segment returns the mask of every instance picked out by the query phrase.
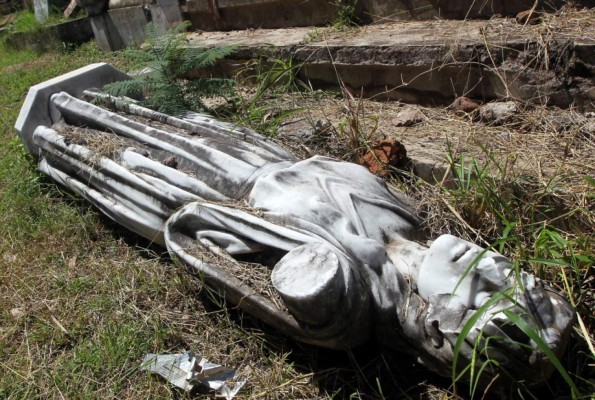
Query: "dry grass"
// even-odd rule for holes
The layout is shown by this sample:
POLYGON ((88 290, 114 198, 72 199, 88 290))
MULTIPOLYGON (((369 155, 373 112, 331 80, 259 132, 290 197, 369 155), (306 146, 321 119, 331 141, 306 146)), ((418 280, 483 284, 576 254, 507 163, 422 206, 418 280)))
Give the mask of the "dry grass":
POLYGON ((235 260, 229 255, 225 256, 212 253, 200 245, 196 244, 196 246, 191 248, 184 248, 188 253, 202 262, 215 266, 231 276, 238 278, 242 284, 249 286, 257 293, 273 303, 279 310, 283 311, 287 310, 280 296, 273 286, 271 280, 271 268, 266 266, 264 262, 239 262, 235 260))
POLYGON ((133 142, 112 133, 85 127, 78 127, 73 125, 69 125, 62 121, 56 124, 52 127, 56 132, 65 138, 67 145, 71 143, 86 147, 92 151, 96 157, 106 157, 112 159, 116 159, 118 154, 127 147, 132 145, 133 142))

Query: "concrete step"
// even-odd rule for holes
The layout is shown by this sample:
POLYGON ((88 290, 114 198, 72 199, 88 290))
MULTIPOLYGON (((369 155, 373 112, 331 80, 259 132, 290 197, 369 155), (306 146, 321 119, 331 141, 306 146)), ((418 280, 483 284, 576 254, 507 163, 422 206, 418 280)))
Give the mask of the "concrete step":
POLYGON ((595 106, 595 9, 584 9, 544 16, 542 21, 533 25, 518 24, 514 19, 501 18, 460 21, 452 20, 410 21, 379 24, 339 31, 332 28, 259 29, 224 32, 196 32, 189 35, 189 46, 207 46, 236 45, 239 49, 220 70, 230 74, 245 61, 257 57, 265 57, 269 59, 292 59, 295 64, 303 64, 299 71, 300 76, 318 86, 337 85, 340 80, 359 94, 362 89, 365 96, 428 105, 441 105, 451 103, 457 96, 465 96, 484 101, 504 98, 563 107, 574 106, 582 110, 592 110, 595 106))
MULTIPOLYGON (((185 17, 191 21, 194 29, 209 30, 228 30, 254 28, 274 28, 331 24, 339 19, 339 11, 343 6, 343 15, 345 15, 345 6, 354 6, 351 18, 361 23, 384 22, 403 20, 466 19, 489 18, 496 16, 513 16, 522 11, 530 9, 550 11, 558 10, 568 2, 563 0, 459 0, 455 1, 451 0, 331 0, 187 0, 181 7, 185 17)), ((593 0, 574 0, 576 6, 593 6, 593 0)))
MULTIPOLYGON (((408 167, 418 177, 430 183, 440 182, 451 184, 452 172, 449 167, 448 157, 467 166, 471 160, 476 160, 479 165, 489 165, 494 176, 502 175, 536 177, 546 187, 548 180, 554 177, 571 193, 591 192, 583 176, 595 176, 595 113, 580 114, 573 110, 541 107, 525 107, 521 105, 504 120, 473 119, 466 115, 441 107, 425 107, 394 102, 384 102, 365 99, 354 102, 344 98, 325 96, 310 96, 299 93, 291 93, 285 95, 275 103, 278 108, 298 110, 284 120, 275 138, 295 154, 303 158, 318 154, 349 160, 354 148, 348 138, 352 133, 352 127, 356 125, 360 136, 367 138, 368 143, 384 139, 396 139, 404 145, 411 163, 408 167), (409 114, 412 110, 416 112, 416 119, 407 124, 403 124, 402 114, 409 114), (355 125, 350 122, 357 118, 355 125)), ((485 108, 501 103, 488 103, 480 107, 485 108)))

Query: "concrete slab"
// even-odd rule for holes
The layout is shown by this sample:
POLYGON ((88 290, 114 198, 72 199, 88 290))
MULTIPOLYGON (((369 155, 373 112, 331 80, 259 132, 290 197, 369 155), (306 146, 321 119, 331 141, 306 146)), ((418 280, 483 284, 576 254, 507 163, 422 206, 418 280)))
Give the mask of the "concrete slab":
POLYGON ((41 23, 45 23, 48 20, 49 16, 49 0, 34 0, 33 3, 34 12, 36 20, 41 23))
POLYGON ((115 9, 129 7, 137 6, 141 6, 145 4, 145 0, 109 0, 108 5, 108 9, 112 10, 115 9))
POLYGON ((306 0, 274 0, 217 0, 219 17, 215 17, 209 8, 207 1, 199 0, 187 1, 182 7, 183 13, 192 24, 193 29, 212 31, 217 30, 224 30, 254 28, 278 28, 292 26, 306 26, 325 25, 336 19, 336 1, 306 0))
POLYGON ((159 30, 164 32, 176 26, 182 22, 183 18, 177 1, 165 0, 161 0, 155 5, 150 6, 152 21, 159 30))
POLYGON ((93 33, 89 18, 83 17, 56 24, 44 26, 36 30, 9 33, 5 39, 7 44, 16 49, 31 49, 37 51, 47 51, 51 49, 63 49, 65 44, 70 45, 79 45, 93 39, 93 33))
MULTIPOLYGON (((328 24, 338 20, 338 1, 334 0, 218 0, 214 3, 218 10, 216 18, 209 1, 199 0, 188 0, 183 6, 183 11, 192 23, 194 29, 207 30, 227 30, 234 29, 291 27, 328 24)), ((519 12, 535 8, 536 10, 555 11, 566 5, 567 1, 561 0, 445 0, 357 0, 356 5, 355 18, 359 22, 383 22, 405 20, 466 19, 487 19, 497 16, 514 16, 519 12)), ((578 6, 593 7, 593 0, 577 0, 573 3, 578 6)), ((134 0, 111 0, 115 1, 136 1, 134 0)))
POLYGON ((190 46, 238 45, 239 49, 232 58, 235 63, 263 55, 272 58, 292 59, 296 64, 304 63, 300 73, 315 84, 336 86, 340 79, 358 92, 362 87, 367 95, 423 104, 445 104, 462 95, 482 100, 509 98, 567 107, 572 105, 591 110, 594 105, 588 94, 595 84, 595 26, 587 22, 595 19, 595 10, 584 10, 579 18, 570 22, 552 17, 547 26, 523 26, 510 19, 463 21, 440 20, 419 22, 415 21, 374 25, 341 32, 332 29, 300 28, 269 30, 265 29, 224 32, 202 32, 189 35, 190 46), (548 36, 544 38, 544 28, 548 31, 548 36))
POLYGON ((126 46, 119 34, 110 15, 106 12, 101 14, 95 15, 90 17, 92 27, 96 42, 103 51, 108 52, 118 50, 126 47, 126 46))
MULTIPOLYGON (((150 21, 150 13, 149 9, 142 6, 135 6, 133 7, 127 7, 108 10, 108 14, 122 42, 125 46, 129 46, 141 44, 144 42, 144 32, 146 24, 150 21)), ((113 48, 110 50, 118 50, 118 48, 113 48)))
POLYGON ((92 88, 101 88, 106 84, 131 78, 107 63, 92 64, 31 87, 20 111, 15 127, 17 133, 31 154, 37 154, 32 141, 33 132, 39 125, 50 126, 59 119, 60 115, 58 111, 50 107, 49 99, 54 93, 66 92, 73 96, 77 97, 81 95, 83 91, 92 88))
POLYGON ((124 5, 138 3, 137 0, 110 2, 110 10, 106 13, 91 17, 91 22, 97 42, 101 49, 107 52, 118 50, 143 43, 145 39, 145 28, 148 22, 152 21, 158 29, 164 32, 184 21, 177 0, 158 0, 157 4, 147 5, 140 5, 129 7, 124 5))

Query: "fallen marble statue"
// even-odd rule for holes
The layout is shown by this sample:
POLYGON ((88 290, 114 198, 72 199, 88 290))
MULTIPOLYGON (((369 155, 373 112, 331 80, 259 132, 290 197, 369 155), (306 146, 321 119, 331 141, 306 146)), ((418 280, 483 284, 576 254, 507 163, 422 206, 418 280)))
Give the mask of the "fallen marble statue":
POLYGON ((174 118, 142 107, 133 101, 112 97, 95 89, 128 76, 106 64, 94 64, 30 88, 15 128, 29 151, 38 157, 40 170, 89 201, 117 223, 167 248, 170 254, 192 268, 207 285, 219 291, 231 303, 297 340, 339 350, 356 346, 372 338, 388 346, 414 354, 422 365, 449 377, 454 367, 461 371, 473 359, 477 368, 488 361, 482 373, 488 383, 496 375, 531 384, 543 383, 554 369, 542 349, 544 345, 557 357, 563 352, 574 320, 574 311, 562 296, 529 273, 516 271, 505 257, 448 234, 441 236, 426 248, 417 216, 378 178, 359 165, 318 156, 303 161, 254 132, 193 113, 174 118), (538 343, 527 335, 527 328, 538 335, 538 343))

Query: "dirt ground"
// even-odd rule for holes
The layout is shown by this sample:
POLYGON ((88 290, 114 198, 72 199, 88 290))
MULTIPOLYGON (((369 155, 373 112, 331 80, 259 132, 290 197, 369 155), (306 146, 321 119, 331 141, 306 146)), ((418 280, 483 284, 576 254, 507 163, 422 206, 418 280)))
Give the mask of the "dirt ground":
MULTIPOLYGON (((544 185, 554 177, 562 180, 569 190, 576 191, 586 190, 584 175, 593 176, 595 172, 595 114, 543 107, 519 106, 518 112, 501 122, 481 122, 476 114, 451 111, 446 108, 430 108, 399 103, 362 100, 357 114, 362 126, 360 134, 373 141, 386 137, 397 139, 404 145, 416 171, 426 180, 442 180, 448 166, 448 157, 456 161, 463 157, 484 162, 491 156, 501 165, 506 165, 517 174, 535 175, 544 185), (421 120, 409 126, 400 126, 401 120, 399 116, 404 110, 415 110, 421 112, 421 120)), ((349 102, 343 99, 323 98, 319 100, 297 95, 289 95, 283 102, 301 110, 291 116, 280 128, 279 137, 291 137, 292 141, 287 144, 295 151, 305 156, 321 152, 341 158, 349 157, 349 151, 332 146, 332 141, 322 141, 316 144, 316 124, 326 120, 332 125, 328 134, 339 142, 350 134, 348 122, 359 100, 349 102)))

